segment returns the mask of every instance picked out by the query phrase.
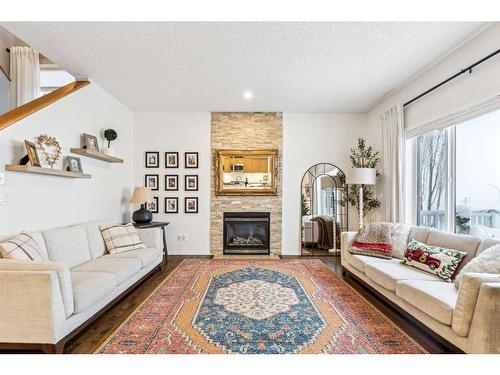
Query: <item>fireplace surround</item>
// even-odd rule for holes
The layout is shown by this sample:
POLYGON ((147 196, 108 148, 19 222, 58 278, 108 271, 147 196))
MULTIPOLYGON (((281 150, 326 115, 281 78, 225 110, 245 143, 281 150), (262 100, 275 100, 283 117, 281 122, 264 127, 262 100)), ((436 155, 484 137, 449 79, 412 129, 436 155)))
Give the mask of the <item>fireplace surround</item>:
POLYGON ((270 254, 270 212, 224 212, 223 217, 223 254, 260 254, 262 255, 270 254))

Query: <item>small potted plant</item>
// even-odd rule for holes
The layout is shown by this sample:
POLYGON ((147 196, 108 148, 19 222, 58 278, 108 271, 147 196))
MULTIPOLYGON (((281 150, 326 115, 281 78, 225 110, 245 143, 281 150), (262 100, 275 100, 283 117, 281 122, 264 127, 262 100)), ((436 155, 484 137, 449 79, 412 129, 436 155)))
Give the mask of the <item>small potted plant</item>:
POLYGON ((117 139, 117 132, 113 129, 106 129, 104 132, 104 138, 108 141, 107 146, 102 151, 106 154, 111 156, 114 155, 114 151, 110 146, 111 142, 117 139))

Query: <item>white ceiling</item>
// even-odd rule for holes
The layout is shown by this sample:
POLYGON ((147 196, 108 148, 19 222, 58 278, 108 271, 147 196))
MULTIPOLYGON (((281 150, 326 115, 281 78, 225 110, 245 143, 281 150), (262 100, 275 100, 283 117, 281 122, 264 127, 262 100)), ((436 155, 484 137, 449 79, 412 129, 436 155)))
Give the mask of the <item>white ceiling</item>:
POLYGON ((56 63, 77 77, 88 77, 121 101, 133 111, 274 111, 297 112, 364 112, 371 108, 378 100, 484 27, 484 23, 451 22, 441 23, 354 23, 242 23, 190 22, 183 23, 165 22, 155 23, 137 22, 73 23, 39 22, 31 23, 2 23, 5 27, 56 63), (249 100, 242 98, 245 90, 253 91, 253 99, 249 100))

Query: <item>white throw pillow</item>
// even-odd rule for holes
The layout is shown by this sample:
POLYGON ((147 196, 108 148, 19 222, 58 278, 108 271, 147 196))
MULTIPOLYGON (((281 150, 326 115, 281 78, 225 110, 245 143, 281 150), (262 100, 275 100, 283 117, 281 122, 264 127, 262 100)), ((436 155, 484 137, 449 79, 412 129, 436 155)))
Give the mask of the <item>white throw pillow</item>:
POLYGON ((483 251, 481 254, 474 258, 461 269, 455 280, 455 285, 458 289, 462 277, 465 273, 472 272, 477 273, 481 273, 500 274, 500 243, 499 245, 495 245, 483 251))
POLYGON ((3 258, 10 259, 26 260, 41 261, 45 261, 49 260, 45 255, 35 240, 31 236, 24 232, 0 244, 0 252, 3 258))
POLYGON ((137 249, 147 248, 141 240, 137 230, 132 223, 122 225, 100 225, 99 227, 107 248, 110 253, 114 254, 137 249))
POLYGON ((393 224, 391 236, 392 244, 392 257, 401 259, 403 258, 407 248, 411 227, 410 225, 401 223, 393 224))

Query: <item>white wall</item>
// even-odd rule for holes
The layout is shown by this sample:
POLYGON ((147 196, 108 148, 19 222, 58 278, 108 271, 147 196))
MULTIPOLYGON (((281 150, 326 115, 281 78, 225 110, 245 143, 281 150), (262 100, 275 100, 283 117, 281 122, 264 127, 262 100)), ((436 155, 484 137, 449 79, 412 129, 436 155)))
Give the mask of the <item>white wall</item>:
MULTIPOLYGON (((143 186, 145 174, 160 174, 160 190, 154 194, 160 198, 160 214, 154 214, 154 220, 170 221, 167 232, 169 254, 202 255, 210 254, 209 230, 210 222, 210 113, 136 113, 134 129, 134 185, 143 186), (183 176, 187 174, 199 174, 199 191, 188 195, 199 196, 199 214, 183 214, 183 198, 189 193, 183 192, 183 176), (183 155, 184 151, 199 151, 199 170, 184 170, 183 165, 183 155), (164 155, 165 151, 176 151, 180 153, 181 164, 179 169, 164 169, 164 155), (160 169, 144 168, 144 152, 146 151, 160 151, 160 169), (164 174, 179 174, 180 192, 164 192, 164 174), (180 214, 164 214, 164 196, 179 196, 180 214), (177 241, 178 233, 187 234, 187 241, 177 241)), ((365 114, 284 113, 283 122, 284 141, 283 168, 283 231, 282 250, 284 255, 295 255, 300 253, 300 183, 303 173, 311 166, 319 162, 332 162, 344 170, 350 167, 348 156, 351 147, 355 147, 358 137, 365 137, 376 149, 380 149, 380 138, 379 127, 367 127, 365 114)), ((350 227, 355 228, 357 224, 356 213, 352 212, 350 216, 350 227)))
MULTIPOLYGON (((36 113, 0 131, 0 171, 4 172, 4 164, 16 164, 25 152, 23 144, 24 139, 33 141, 36 136, 44 133, 56 137, 62 147, 63 156, 69 155, 69 147, 80 147, 80 136, 83 132, 99 136, 100 145, 105 144, 100 134, 104 128, 113 128, 118 132, 118 137, 113 146, 117 155, 125 160, 125 164, 110 164, 98 160, 81 157, 84 172, 92 174, 92 179, 76 179, 9 172, 5 172, 6 185, 0 185, 0 192, 7 193, 8 204, 0 207, 0 235, 15 233, 24 230, 34 230, 98 219, 112 219, 120 221, 128 218, 130 206, 128 200, 132 186, 132 138, 133 114, 119 102, 93 83, 36 113)), ((54 168, 62 169, 62 158, 54 168)))
POLYGON ((154 191, 154 195, 159 197, 159 214, 154 214, 154 220, 172 222, 167 228, 168 254, 210 255, 209 235, 210 223, 210 191, 211 187, 210 174, 210 113, 206 113, 136 113, 134 129, 134 185, 143 187, 145 174, 159 174, 160 191, 154 191), (160 168, 144 168, 144 155, 144 151, 160 151, 160 168), (199 174, 199 192, 184 192, 184 178, 185 174, 199 174), (179 196, 179 214, 164 214, 164 200, 166 196, 179 196), (164 153, 168 152, 179 152, 180 162, 180 169, 164 169, 164 153), (199 200, 199 214, 184 214, 184 200, 185 196, 197 196, 199 200), (188 151, 199 152, 199 169, 184 169, 184 153, 188 151), (164 178, 165 174, 179 174, 179 192, 164 191, 164 178), (187 235, 187 241, 177 241, 178 233, 187 235))
MULTIPOLYGON (((415 129, 431 121, 439 119, 447 115, 467 108, 494 96, 500 94, 500 56, 497 55, 474 69, 472 74, 465 74, 438 89, 408 106, 405 111, 405 126, 407 130, 415 129)), ((500 32, 500 23, 496 23, 475 37, 431 67, 367 112, 367 121, 370 127, 380 125, 383 113, 395 105, 401 105, 480 59, 488 55, 499 48, 500 32)), ((407 173, 407 216, 406 221, 413 221, 410 192, 411 184, 411 176, 407 173)), ((382 206, 385 203, 382 196, 382 206)), ((383 208, 379 211, 384 212, 383 208)))
MULTIPOLYGON (((412 128, 464 108, 500 93, 500 56, 497 55, 474 69, 472 74, 465 74, 438 89, 407 107, 405 114, 406 128, 412 128)), ((369 124, 380 123, 380 118, 386 110, 395 105, 404 103, 447 78, 499 48, 500 32, 500 22, 495 24, 433 66, 402 88, 373 108, 367 114, 369 124)))
MULTIPOLYGON (((349 159, 350 149, 356 147, 358 138, 362 137, 366 139, 368 144, 374 146, 375 150, 380 150, 381 141, 380 134, 380 126, 367 126, 365 114, 295 113, 284 113, 283 122, 283 200, 282 255, 300 255, 300 238, 301 234, 300 223, 300 186, 303 175, 309 167, 322 162, 328 162, 337 166, 345 172, 351 167, 349 159)), ((350 209, 349 216, 349 229, 357 228, 357 221, 356 211, 350 209)))

